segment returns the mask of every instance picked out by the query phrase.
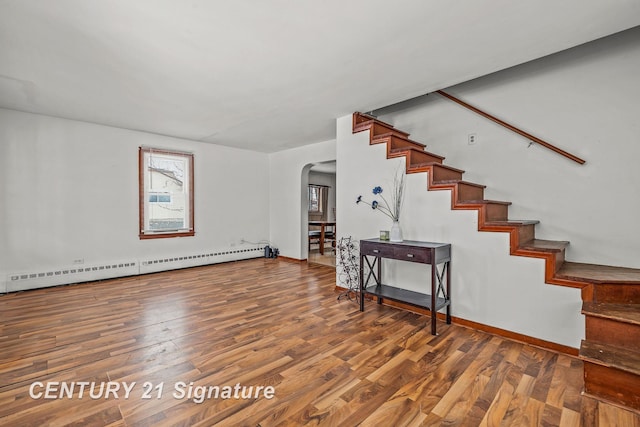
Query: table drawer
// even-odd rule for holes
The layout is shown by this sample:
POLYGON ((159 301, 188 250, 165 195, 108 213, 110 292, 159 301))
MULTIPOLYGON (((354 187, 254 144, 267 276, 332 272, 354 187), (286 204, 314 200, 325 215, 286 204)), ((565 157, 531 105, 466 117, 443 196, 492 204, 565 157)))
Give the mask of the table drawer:
POLYGON ((431 251, 423 248, 411 247, 395 247, 394 250, 393 258, 400 260, 422 263, 431 263, 431 251))
POLYGON ((374 256, 382 257, 393 258, 394 254, 393 247, 382 245, 377 245, 369 244, 366 242, 362 242, 360 249, 361 255, 374 256))

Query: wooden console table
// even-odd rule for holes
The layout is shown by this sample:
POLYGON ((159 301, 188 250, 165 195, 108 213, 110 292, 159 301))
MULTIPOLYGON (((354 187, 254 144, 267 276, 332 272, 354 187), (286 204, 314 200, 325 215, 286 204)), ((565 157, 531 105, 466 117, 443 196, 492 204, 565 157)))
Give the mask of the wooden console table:
POLYGON ((378 305, 385 299, 406 303, 413 306, 430 310, 431 314, 431 333, 436 336, 436 312, 446 307, 446 323, 451 324, 450 272, 451 244, 416 241, 391 242, 374 239, 360 240, 360 311, 364 311, 364 295, 369 294, 378 296, 378 305), (382 258, 400 260, 431 265, 431 279, 430 292, 423 293, 406 290, 381 283, 382 275, 382 258), (372 277, 375 283, 370 286, 369 282, 372 277), (437 267, 442 264, 442 268, 437 267))

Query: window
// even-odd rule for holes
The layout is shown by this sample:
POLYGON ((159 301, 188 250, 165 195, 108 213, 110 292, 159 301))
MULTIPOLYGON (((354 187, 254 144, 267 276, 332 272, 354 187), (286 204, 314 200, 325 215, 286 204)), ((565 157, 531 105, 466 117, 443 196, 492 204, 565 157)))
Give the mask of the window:
POLYGON ((194 228, 193 175, 193 154, 141 147, 139 151, 139 193, 140 215, 139 219, 141 239, 191 236, 195 234, 194 228))
POLYGON ((308 210, 310 215, 318 216, 318 215, 322 216, 322 219, 325 219, 327 207, 328 197, 328 191, 329 187, 322 185, 312 184, 308 184, 308 210))
POLYGON ((321 213, 321 187, 316 185, 308 185, 308 202, 309 200, 308 211, 311 213, 321 213))

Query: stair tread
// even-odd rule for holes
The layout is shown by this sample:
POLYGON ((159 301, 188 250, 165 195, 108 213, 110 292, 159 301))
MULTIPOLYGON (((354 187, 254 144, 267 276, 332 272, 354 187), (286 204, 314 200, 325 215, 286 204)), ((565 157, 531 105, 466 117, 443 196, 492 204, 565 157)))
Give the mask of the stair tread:
POLYGON ((640 325, 640 304, 601 303, 593 302, 584 302, 582 308, 582 314, 594 317, 597 317, 609 319, 631 324, 640 325))
MULTIPOLYGON (((390 128, 396 129, 395 128, 394 126, 366 113, 365 113, 358 112, 354 113, 364 118, 369 119, 358 124, 376 122, 390 128)), ((401 132, 406 134, 406 132, 401 132)))
POLYGON ((581 359, 607 367, 611 367, 638 375, 640 375, 640 352, 630 350, 625 348, 602 344, 585 340, 582 341, 579 353, 581 359))
POLYGON ((481 200, 466 200, 459 202, 460 205, 475 204, 496 204, 507 205, 511 205, 511 202, 492 200, 483 199, 481 200))
POLYGON ((404 140, 412 144, 416 145, 421 146, 424 148, 426 147, 426 144, 425 144, 415 141, 403 136, 393 132, 390 132, 381 134, 375 136, 374 139, 383 139, 388 138, 392 136, 395 136, 396 138, 404 140))
POLYGON ((397 130, 391 125, 387 123, 380 121, 376 119, 371 119, 369 120, 357 123, 356 127, 359 128, 365 128, 375 123, 376 123, 395 132, 399 132, 403 135, 409 135, 405 132, 399 131, 397 130))
POLYGON ((434 166, 443 168, 451 170, 456 172, 463 173, 464 173, 464 170, 459 169, 446 165, 440 163, 432 162, 426 162, 422 163, 418 163, 411 165, 412 169, 429 166, 434 166))
POLYGON ((602 283, 613 284, 636 284, 640 285, 640 269, 629 268, 604 265, 570 262, 564 262, 555 277, 570 280, 575 280, 598 284, 602 283))
POLYGON ((485 225, 490 226, 515 226, 530 225, 534 225, 539 224, 540 220, 524 220, 510 219, 502 221, 498 220, 494 220, 485 222, 485 225))
POLYGON ((444 180, 438 182, 438 185, 445 184, 461 184, 473 186, 484 189, 487 186, 463 180, 444 180))
MULTIPOLYGON (((370 129, 376 124, 388 129, 393 133, 398 136, 408 137, 409 133, 397 129, 392 125, 384 122, 374 118, 370 118, 369 116, 362 116, 368 119, 357 123, 354 123, 353 128, 353 132, 358 132, 370 129)), ((372 133, 371 138, 376 137, 372 133)))
POLYGON ((565 249, 569 245, 569 241, 560 241, 537 239, 532 239, 520 245, 519 249, 531 250, 535 250, 549 252, 559 252, 565 249))
POLYGON ((423 149, 422 150, 416 147, 403 147, 401 148, 396 148, 389 151, 393 153, 405 151, 413 151, 426 154, 432 157, 437 158, 441 160, 445 160, 445 157, 435 154, 434 154, 423 149))

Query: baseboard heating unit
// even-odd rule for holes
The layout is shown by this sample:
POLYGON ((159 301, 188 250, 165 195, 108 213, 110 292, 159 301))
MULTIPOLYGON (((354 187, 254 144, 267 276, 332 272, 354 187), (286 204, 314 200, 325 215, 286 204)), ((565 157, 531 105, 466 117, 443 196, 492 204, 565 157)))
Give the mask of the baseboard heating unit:
POLYGON ((8 273, 4 287, 0 282, 0 293, 6 293, 55 286, 137 275, 184 268, 262 257, 264 253, 264 246, 247 248, 237 248, 204 252, 161 257, 154 256, 137 260, 132 259, 82 265, 69 266, 58 268, 50 268, 28 272, 8 273))

